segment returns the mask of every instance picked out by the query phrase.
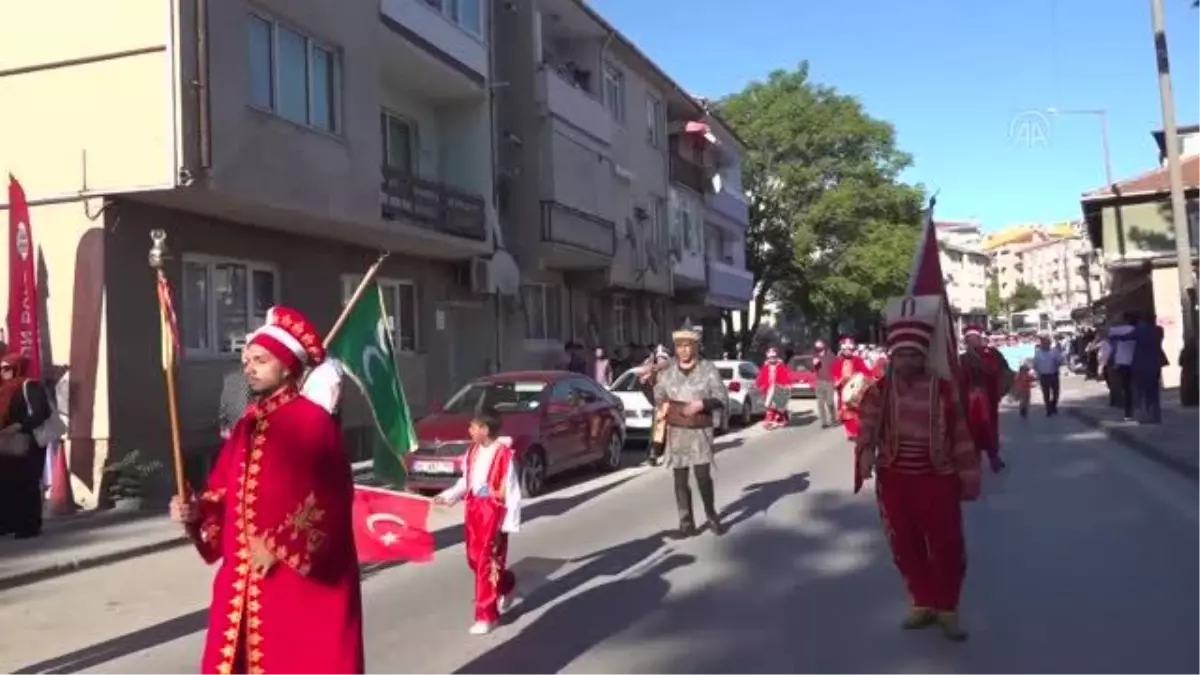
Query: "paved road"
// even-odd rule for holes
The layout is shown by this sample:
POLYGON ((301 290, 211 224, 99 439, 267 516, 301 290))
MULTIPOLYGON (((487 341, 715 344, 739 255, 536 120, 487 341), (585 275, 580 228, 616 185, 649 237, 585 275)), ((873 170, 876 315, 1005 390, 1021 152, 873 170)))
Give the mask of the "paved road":
MULTIPOLYGON (((805 426, 768 434, 756 429, 727 439, 717 467, 718 496, 733 528, 725 538, 703 536, 683 543, 665 542, 661 535, 674 521, 669 475, 637 468, 557 491, 529 508, 527 527, 513 543, 522 600, 507 626, 484 638, 468 636, 471 589, 457 536, 444 538, 436 562, 374 571, 365 581, 368 667, 380 672, 1198 672, 1198 512, 1196 485, 1120 447, 1070 417, 1026 419, 1006 418, 1004 430, 1012 470, 988 481, 986 499, 970 508, 967 520, 971 564, 963 611, 972 641, 954 646, 933 633, 904 633, 897 628, 906 600, 882 538, 871 497, 850 495, 850 453, 839 431, 805 426)), ((185 549, 51 580, 0 594, 0 671, 194 672, 199 656, 208 574, 185 549)))

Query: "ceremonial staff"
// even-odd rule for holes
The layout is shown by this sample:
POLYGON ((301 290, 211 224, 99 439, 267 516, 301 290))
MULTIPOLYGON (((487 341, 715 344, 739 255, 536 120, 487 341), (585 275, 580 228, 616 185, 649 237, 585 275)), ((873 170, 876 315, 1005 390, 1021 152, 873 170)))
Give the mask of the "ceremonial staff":
POLYGON ((163 267, 166 250, 166 235, 164 231, 156 229, 149 234, 152 242, 148 258, 149 266, 156 272, 156 285, 160 314, 160 327, 162 346, 162 364, 166 386, 176 487, 179 498, 184 501, 188 495, 180 437, 177 397, 175 382, 175 374, 179 344, 176 316, 173 306, 169 285, 163 267))

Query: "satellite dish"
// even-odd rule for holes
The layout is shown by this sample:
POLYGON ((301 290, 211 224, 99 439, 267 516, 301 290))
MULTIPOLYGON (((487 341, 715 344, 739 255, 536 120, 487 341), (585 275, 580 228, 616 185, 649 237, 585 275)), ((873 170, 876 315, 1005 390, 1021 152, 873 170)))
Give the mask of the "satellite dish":
POLYGON ((719 172, 714 172, 711 179, 711 183, 714 194, 720 193, 722 188, 723 181, 721 176, 719 172))

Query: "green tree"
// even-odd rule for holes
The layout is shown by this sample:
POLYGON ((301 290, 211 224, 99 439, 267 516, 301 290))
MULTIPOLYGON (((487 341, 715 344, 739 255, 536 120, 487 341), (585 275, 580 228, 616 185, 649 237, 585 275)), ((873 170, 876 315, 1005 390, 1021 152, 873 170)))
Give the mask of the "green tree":
POLYGON ((750 226, 747 235, 747 266, 758 282, 752 304, 752 322, 743 321, 738 341, 744 350, 750 346, 767 299, 779 299, 787 310, 798 310, 812 324, 833 327, 842 320, 871 321, 887 297, 903 292, 920 228, 923 189, 898 182, 899 173, 911 164, 911 157, 897 149, 892 125, 870 117, 855 98, 810 81, 807 62, 793 70, 772 72, 765 82, 756 82, 719 102, 718 111, 748 144, 743 157, 743 183, 751 198, 750 226))
POLYGON ((1042 291, 1035 286, 1022 281, 1018 283, 1013 292, 1010 296, 1007 303, 1011 312, 1020 312, 1034 309, 1043 298, 1042 291))
POLYGON ((1008 301, 1002 296, 998 278, 994 274, 990 280, 986 295, 986 307, 989 317, 994 319, 1008 315, 1008 301))

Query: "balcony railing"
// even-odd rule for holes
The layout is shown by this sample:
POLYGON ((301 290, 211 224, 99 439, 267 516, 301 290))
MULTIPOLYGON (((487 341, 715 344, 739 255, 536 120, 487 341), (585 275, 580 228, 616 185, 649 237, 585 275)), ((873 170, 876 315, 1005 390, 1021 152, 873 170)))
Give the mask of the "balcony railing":
POLYGON ((669 171, 670 179, 674 182, 689 188, 701 194, 705 194, 708 190, 705 167, 672 153, 670 158, 669 171))
POLYGON ((483 241, 487 238, 485 201, 482 197, 460 191, 443 184, 418 178, 402 170, 392 167, 383 167, 381 189, 381 215, 384 220, 393 221, 407 220, 420 227, 445 234, 483 241))
POLYGON ((551 201, 542 201, 542 241, 550 243, 567 245, 585 252, 610 257, 615 256, 616 240, 614 223, 597 216, 551 201))
POLYGON ((749 207, 746 201, 727 191, 723 190, 715 194, 706 195, 706 203, 711 211, 720 214, 725 218, 713 219, 716 224, 721 225, 727 222, 736 226, 739 231, 744 230, 749 225, 749 207))
POLYGON ((708 260, 708 290, 710 295, 722 301, 731 302, 743 307, 753 297, 754 277, 749 271, 726 263, 714 260, 708 260))
POLYGON ((601 101, 579 86, 568 81, 565 76, 552 67, 543 66, 541 78, 544 100, 550 112, 605 144, 611 144, 613 139, 614 123, 610 114, 601 101))

